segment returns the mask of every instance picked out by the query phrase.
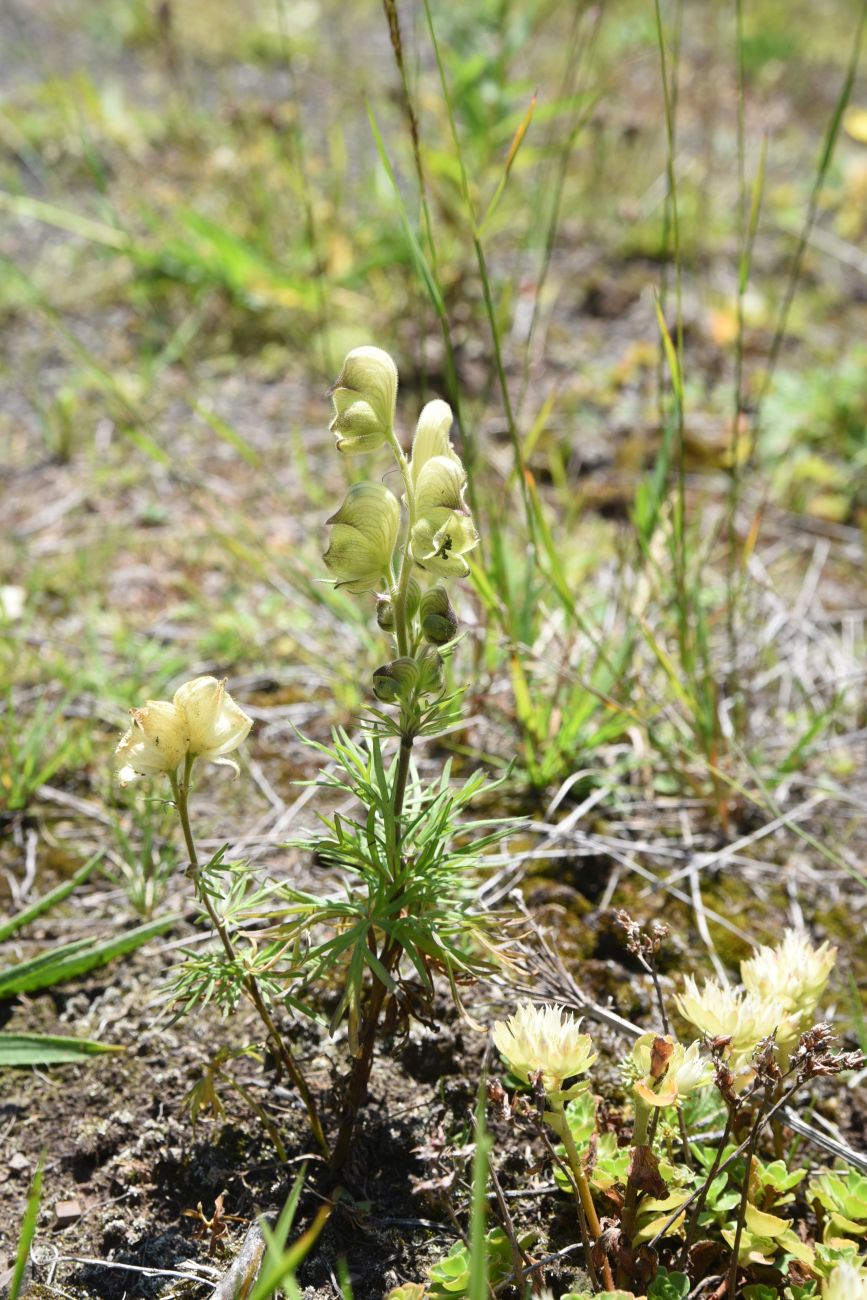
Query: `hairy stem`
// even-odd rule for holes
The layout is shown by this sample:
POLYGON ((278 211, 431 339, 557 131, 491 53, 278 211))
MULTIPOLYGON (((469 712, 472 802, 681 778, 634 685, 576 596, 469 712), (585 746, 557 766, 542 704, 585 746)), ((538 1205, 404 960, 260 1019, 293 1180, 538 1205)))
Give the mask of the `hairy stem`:
MULTIPOLYGON (((244 978, 244 988, 257 1011, 285 1071, 296 1087, 306 1110, 314 1139, 324 1155, 328 1157, 329 1151, 316 1104, 299 1065, 279 1031, 265 1002, 255 976, 248 973, 244 978)), ((179 783, 174 773, 169 777, 191 867, 197 899, 204 908, 230 962, 237 967, 238 958, 226 925, 217 912, 200 876, 200 865, 190 822, 188 803, 190 779, 193 760, 189 755, 186 760, 183 778, 179 783)))
MULTIPOLYGON (((652 1146, 652 1133, 649 1132, 650 1108, 642 1103, 635 1096, 635 1114, 633 1140, 633 1159, 628 1176, 623 1208, 621 1216, 622 1237, 626 1251, 631 1251, 636 1228, 636 1219, 640 1189, 639 1183, 634 1174, 633 1170, 637 1160, 637 1149, 652 1146)), ((625 1285, 629 1279, 621 1276, 618 1280, 625 1285)), ((658 1109, 654 1114, 654 1121, 658 1120, 658 1109)))
MULTIPOLYGON (((343 1169, 350 1149, 358 1114, 365 1101, 372 1067, 377 1031, 387 992, 387 986, 377 978, 367 1003, 364 1027, 359 1054, 354 1060, 349 1079, 343 1113, 329 1164, 333 1172, 338 1173, 343 1169)), ((402 952, 402 946, 395 940, 383 952, 381 960, 386 970, 390 972, 396 967, 402 952)))

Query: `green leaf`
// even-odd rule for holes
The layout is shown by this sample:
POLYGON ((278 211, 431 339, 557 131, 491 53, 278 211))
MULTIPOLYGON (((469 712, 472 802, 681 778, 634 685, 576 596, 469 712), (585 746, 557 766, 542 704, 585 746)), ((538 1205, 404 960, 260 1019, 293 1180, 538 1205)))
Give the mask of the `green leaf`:
POLYGON ((690 1283, 688 1278, 685 1274, 678 1272, 668 1273, 666 1269, 662 1268, 648 1289, 648 1300, 684 1300, 690 1290, 690 1283))
POLYGON ((60 1036, 29 1033, 0 1032, 0 1067, 19 1067, 42 1066, 78 1062, 101 1054, 119 1053, 126 1049, 122 1046, 106 1044, 97 1041, 60 1036))
POLYGON ((111 940, 99 943, 90 938, 80 939, 45 952, 0 972, 0 997, 7 997, 48 987, 75 977, 109 962, 115 958, 133 951, 178 922, 179 914, 172 914, 132 929, 111 940))

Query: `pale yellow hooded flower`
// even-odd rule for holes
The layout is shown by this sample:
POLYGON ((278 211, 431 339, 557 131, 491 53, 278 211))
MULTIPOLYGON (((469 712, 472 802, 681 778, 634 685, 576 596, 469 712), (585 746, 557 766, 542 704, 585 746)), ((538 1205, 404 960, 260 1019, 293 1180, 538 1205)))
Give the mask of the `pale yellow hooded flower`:
POLYGON ((149 700, 141 707, 130 710, 132 725, 123 736, 116 749, 115 759, 121 784, 125 785, 140 776, 151 776, 174 773, 188 752, 189 734, 186 716, 169 701, 149 700))
POLYGON ((226 763, 237 770, 237 765, 226 757, 243 743, 252 727, 252 720, 234 701, 225 688, 225 682, 203 675, 186 683, 176 691, 172 701, 147 701, 143 707, 131 710, 132 725, 119 742, 115 756, 120 782, 125 785, 139 776, 174 775, 182 762, 188 757, 226 763))
POLYGON ((174 705, 186 718, 189 739, 188 750, 191 756, 210 761, 221 761, 245 741, 252 726, 252 720, 234 701, 226 688, 225 680, 219 680, 211 676, 200 676, 182 685, 174 694, 174 705))
POLYGON ((337 450, 347 454, 365 453, 379 449, 393 430, 398 382, 398 373, 394 361, 387 352, 373 346, 364 346, 352 350, 346 357, 340 374, 331 392, 335 413, 329 429, 337 435, 337 450))
POLYGON ((435 399, 424 406, 419 417, 412 447, 411 474, 413 485, 417 485, 420 474, 427 462, 434 458, 444 458, 454 461, 459 467, 461 463, 453 448, 449 436, 453 418, 451 409, 447 403, 439 399, 435 399))
POLYGON ((357 594, 376 589, 389 572, 400 524, 400 508, 397 498, 383 485, 364 482, 352 486, 338 511, 326 521, 332 528, 330 545, 322 558, 339 586, 346 586, 350 592, 357 594))

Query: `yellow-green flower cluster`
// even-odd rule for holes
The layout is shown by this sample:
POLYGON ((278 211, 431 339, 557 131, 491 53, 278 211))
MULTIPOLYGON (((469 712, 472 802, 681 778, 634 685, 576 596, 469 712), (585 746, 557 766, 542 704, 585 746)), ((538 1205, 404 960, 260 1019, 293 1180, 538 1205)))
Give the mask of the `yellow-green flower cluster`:
POLYGON ((836 957, 836 950, 827 944, 815 949, 806 937, 794 931, 786 931, 780 945, 758 947, 752 957, 741 963, 742 986, 732 987, 710 979, 700 988, 691 976, 686 977, 684 991, 676 999, 678 1008, 685 1019, 709 1037, 731 1038, 730 1061, 734 1069, 746 1064, 760 1041, 775 1034, 781 1058, 785 1061, 801 1033, 810 1026, 836 957))
POLYGON ((528 1085, 538 1078, 547 1094, 552 1100, 561 1102, 577 1095, 588 1086, 583 1077, 594 1063, 597 1055, 589 1035, 580 1031, 582 1022, 555 1005, 537 1005, 524 1001, 508 1020, 495 1022, 492 1039, 512 1074, 528 1085))
POLYGON ((172 701, 150 700, 141 707, 131 710, 132 723, 117 747, 115 759, 120 781, 124 785, 140 776, 172 775, 188 757, 225 763, 238 769, 227 756, 242 744, 251 730, 252 720, 234 701, 225 688, 225 681, 202 675, 182 685, 175 693, 172 701))
POLYGON ((741 979, 745 988, 757 996, 778 1001, 790 1015, 796 1017, 800 1029, 808 1028, 836 961, 837 949, 826 942, 816 949, 802 931, 788 930, 778 946, 759 946, 752 957, 741 962, 741 979))

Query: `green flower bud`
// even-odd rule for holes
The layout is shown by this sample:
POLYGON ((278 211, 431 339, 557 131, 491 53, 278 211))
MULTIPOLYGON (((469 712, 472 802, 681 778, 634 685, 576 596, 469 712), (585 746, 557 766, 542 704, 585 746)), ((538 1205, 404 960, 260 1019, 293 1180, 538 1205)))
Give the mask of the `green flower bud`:
POLYGON ((355 594, 374 589, 389 572, 400 523, 400 507, 396 497, 383 485, 364 482, 351 486, 340 509, 325 522, 332 527, 331 542, 323 558, 326 565, 333 575, 337 586, 345 586, 355 594))
POLYGON ((478 535, 468 511, 438 507, 431 510, 415 524, 410 537, 410 547, 413 558, 420 567, 440 577, 465 577, 469 572, 469 565, 463 557, 477 545, 478 535))
POLYGON ((412 448, 411 472, 414 484, 417 484, 419 475, 426 462, 435 457, 442 457, 460 462, 450 443, 449 434, 453 418, 451 408, 444 401, 437 399, 426 404, 419 417, 412 448))
POLYGON ((419 665, 411 657, 401 657, 377 669, 373 675, 373 692, 379 700, 386 703, 409 700, 420 679, 419 665))
POLYGON ((383 444, 394 424, 398 378, 396 366, 389 354, 375 347, 365 346, 353 350, 347 355, 340 374, 331 392, 335 413, 329 429, 338 435, 337 446, 339 451, 350 454, 374 451, 383 444))
POLYGON ((417 664, 419 673, 418 688, 418 695, 424 695, 438 693, 443 689, 445 680, 443 656, 431 645, 424 647, 419 654, 417 664))
MULTIPOLYGON (((376 618, 379 627, 386 631, 393 631, 395 626, 394 607, 393 601, 394 593, 388 596, 382 595, 377 598, 376 618)), ((414 578, 410 578, 407 585, 405 607, 406 617, 411 621, 418 610, 421 597, 421 590, 419 584, 414 578)))
POLYGON ((421 598, 420 613, 422 631, 427 640, 435 645, 443 645, 452 640, 457 632, 458 621, 445 589, 440 586, 434 586, 425 592, 421 598))
POLYGON ((377 598, 376 611, 376 620, 379 627, 386 631, 390 631, 394 629, 394 611, 392 601, 388 596, 380 596, 377 598))

